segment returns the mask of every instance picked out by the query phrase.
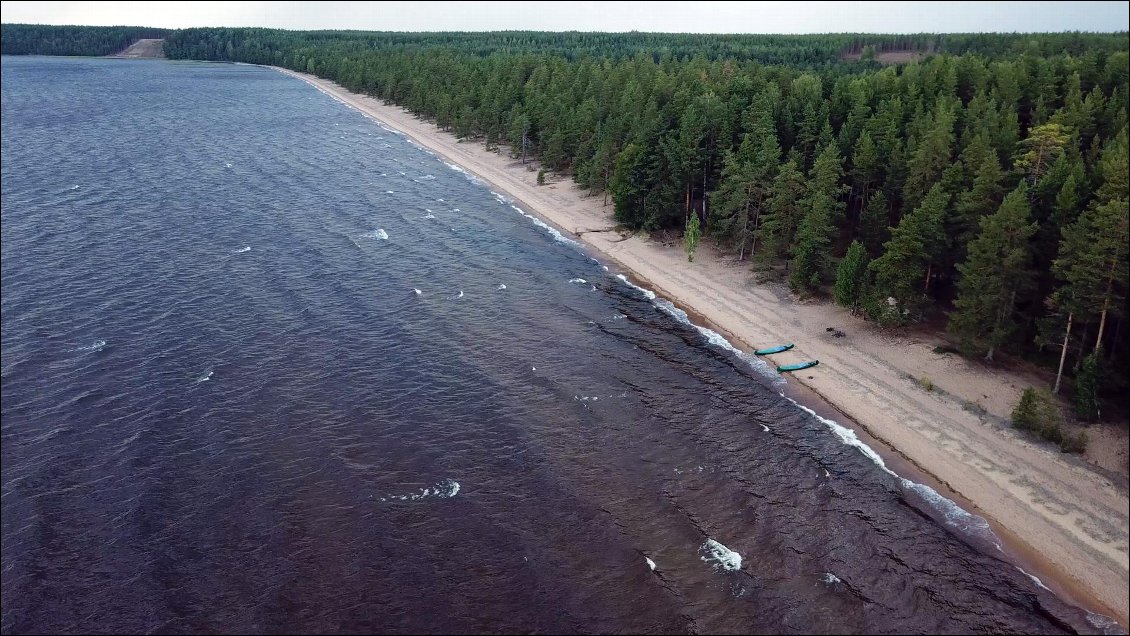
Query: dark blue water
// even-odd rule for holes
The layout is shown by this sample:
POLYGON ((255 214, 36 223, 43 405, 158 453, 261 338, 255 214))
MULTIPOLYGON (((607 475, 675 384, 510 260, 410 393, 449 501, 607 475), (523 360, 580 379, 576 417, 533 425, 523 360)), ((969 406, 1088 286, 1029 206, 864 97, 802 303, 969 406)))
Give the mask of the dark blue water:
POLYGON ((950 632, 1069 632, 1079 616, 998 556, 973 519, 903 482, 780 395, 778 385, 575 247, 556 238, 467 176, 300 81, 258 67, 123 60, 4 58, 2 73, 2 623, 3 633, 44 632, 950 632))

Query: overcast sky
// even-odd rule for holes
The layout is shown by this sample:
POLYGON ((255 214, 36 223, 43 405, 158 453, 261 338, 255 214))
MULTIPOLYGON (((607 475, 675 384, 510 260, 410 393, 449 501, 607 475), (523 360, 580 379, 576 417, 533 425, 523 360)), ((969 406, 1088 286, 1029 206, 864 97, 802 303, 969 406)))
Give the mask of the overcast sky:
POLYGON ((197 26, 257 26, 296 29, 352 29, 405 31, 498 30, 585 31, 632 31, 717 33, 936 32, 971 32, 1126 31, 1130 20, 1130 3, 1125 1, 1105 2, 560 2, 54 2, 5 2, 0 2, 0 14, 4 23, 127 25, 179 28, 197 26))

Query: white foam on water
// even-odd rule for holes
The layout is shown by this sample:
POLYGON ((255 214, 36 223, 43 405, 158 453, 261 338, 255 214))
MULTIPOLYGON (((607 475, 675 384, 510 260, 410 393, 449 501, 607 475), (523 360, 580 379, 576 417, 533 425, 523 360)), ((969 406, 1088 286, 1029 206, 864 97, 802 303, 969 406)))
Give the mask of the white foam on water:
POLYGON ((1098 629, 1104 634, 1119 634, 1124 633, 1120 629, 1116 621, 1104 615, 1087 611, 1086 621, 1098 629))
POLYGON ((422 291, 421 290, 417 288, 413 288, 413 291, 415 295, 422 295, 422 291))
POLYGON ((368 232, 361 234, 360 238, 376 239, 381 240, 388 240, 389 238, 388 234, 384 229, 378 228, 378 229, 368 232))
POLYGON ((443 163, 450 169, 458 172, 466 174, 466 170, 459 166, 455 164, 449 163, 445 161, 443 163))
POLYGON ((458 208, 454 208, 453 211, 456 212, 460 212, 462 211, 458 208))
POLYGON ((761 426, 763 430, 763 432, 768 432, 770 431, 769 427, 763 424, 761 424, 761 426))
POLYGON ((1047 586, 1043 584, 1041 580, 1036 576, 1029 573, 1022 568, 1016 566, 1019 571, 1030 578, 1034 582, 1041 588, 1046 590, 1051 591, 1047 586))
POLYGON ((503 290, 507 289, 507 286, 504 284, 499 284, 497 288, 499 290, 503 290))
POLYGON ((424 488, 416 493, 404 495, 388 495, 379 499, 383 502, 391 500, 402 501, 416 501, 428 498, 448 499, 457 495, 460 489, 460 484, 452 479, 448 478, 430 487, 424 488))
POLYGON ((423 217, 425 219, 435 219, 436 217, 430 212, 423 217))
POLYGON ((443 202, 446 201, 442 198, 438 198, 437 201, 439 202, 443 202))
POLYGON ((80 188, 81 186, 76 184, 70 187, 69 190, 76 190, 80 188))
POLYGON ((233 251, 232 253, 235 254, 245 253, 251 250, 251 246, 247 246, 240 248, 233 251))
POLYGON ((454 298, 460 298, 464 297, 464 291, 460 289, 459 294, 454 298))
POLYGON ((829 572, 825 572, 827 573, 823 573, 822 577, 820 578, 821 582, 828 584, 833 584, 842 582, 840 578, 829 572))
POLYGON ((656 564, 654 561, 647 557, 645 557, 645 561, 651 571, 655 571, 657 568, 656 564))
POLYGON ((199 383, 210 380, 213 374, 213 370, 209 368, 205 373, 198 377, 195 382, 199 383))
POLYGON ((886 466, 882 458, 869 446, 857 437, 855 432, 830 419, 818 415, 813 410, 798 403, 791 398, 780 394, 802 410, 808 413, 829 428, 840 440, 843 444, 856 448, 882 470, 896 478, 904 489, 913 491, 941 514, 946 525, 981 538, 991 543, 999 550, 1003 551, 1001 543, 985 519, 966 511, 953 501, 943 496, 931 487, 902 477, 886 466))
POLYGON ((826 469, 824 469, 824 474, 825 478, 830 478, 830 474, 828 470, 826 469))
POLYGON ((103 349, 107 344, 106 340, 99 339, 89 345, 77 347, 71 351, 92 352, 97 352, 103 349))
POLYGON ((711 329, 700 326, 692 322, 684 311, 674 306, 671 302, 664 299, 654 299, 654 292, 651 292, 654 305, 680 322, 697 330, 710 344, 729 352, 743 361, 753 370, 766 377, 776 381, 781 377, 774 372, 773 368, 758 357, 745 352, 735 347, 724 337, 711 329))
POLYGON ((533 224, 549 233, 556 241, 578 248, 581 247, 579 243, 562 235, 558 230, 547 224, 535 216, 527 213, 518 206, 512 205, 510 207, 517 212, 531 221, 533 224))
POLYGON ((700 553, 703 553, 700 558, 704 561, 709 563, 713 562, 715 568, 720 567, 726 571, 735 571, 741 569, 742 559, 740 554, 731 550, 716 540, 708 538, 699 549, 700 553))
POLYGON ((233 166, 233 164, 225 162, 225 164, 224 164, 226 168, 232 168, 233 166))
POLYGON ((615 276, 625 284, 641 293, 650 300, 654 300, 656 298, 656 294, 650 290, 641 287, 636 285, 627 279, 629 278, 622 274, 618 274, 615 276))
POLYGON ((568 281, 570 283, 586 283, 588 282, 584 279, 580 278, 573 278, 568 281))
POLYGON ((390 194, 394 193, 394 191, 392 190, 386 190, 385 193, 390 194))

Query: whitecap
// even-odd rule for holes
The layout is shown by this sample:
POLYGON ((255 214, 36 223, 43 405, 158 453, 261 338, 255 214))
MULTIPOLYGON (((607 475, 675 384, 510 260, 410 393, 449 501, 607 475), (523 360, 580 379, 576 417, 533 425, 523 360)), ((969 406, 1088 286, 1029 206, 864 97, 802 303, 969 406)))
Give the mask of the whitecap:
POLYGON ((378 228, 378 229, 368 232, 361 234, 360 238, 376 239, 381 240, 388 240, 389 237, 387 233, 384 229, 378 228))
POLYGON ((456 212, 460 212, 462 211, 458 208, 454 208, 453 211, 456 212))
POLYGON ((645 561, 651 571, 655 571, 657 568, 656 564, 654 561, 647 557, 645 557, 645 561))
POLYGON ((570 283, 579 283, 583 284, 588 282, 585 279, 581 278, 573 278, 568 281, 570 283))
POLYGON ((91 352, 97 352, 102 350, 107 344, 106 340, 99 339, 89 345, 78 347, 72 351, 91 352))
POLYGON ((392 190, 387 190, 386 189, 385 193, 391 194, 395 192, 392 190))
POLYGON ((430 174, 426 174, 421 177, 420 176, 420 180, 433 180, 437 178, 434 175, 430 174))
POLYGON ((81 186, 76 184, 70 187, 69 190, 76 190, 80 188, 81 186))
POLYGON ((464 291, 460 289, 459 294, 454 298, 460 298, 464 297, 464 291))
POLYGON ((942 515, 945 524, 962 531, 981 538, 991 543, 999 550, 1003 550, 1000 541, 984 518, 966 511, 955 502, 943 496, 931 487, 902 477, 886 466, 882 458, 868 445, 860 440, 855 432, 834 421, 816 414, 812 409, 800 404, 791 398, 785 397, 794 405, 811 415, 830 429, 840 440, 843 444, 856 448, 882 470, 897 479, 903 488, 914 492, 942 515))
POLYGON ((628 285, 647 294, 649 298, 653 300, 654 305, 680 322, 693 328, 701 334, 710 344, 727 351, 743 361, 751 368, 762 375, 775 381, 782 381, 767 363, 758 357, 737 349, 724 337, 711 329, 700 326, 692 322, 684 311, 676 307, 670 302, 664 299, 656 299, 655 293, 630 283, 622 274, 617 276, 628 285))
POLYGON ((763 432, 768 432, 770 431, 769 427, 763 424, 761 424, 761 426, 763 430, 763 432))
POLYGON ((251 250, 251 246, 244 246, 246 247, 238 248, 231 253, 236 254, 245 253, 251 250))
POLYGON ((1022 568, 1016 566, 1019 571, 1028 577, 1041 588, 1046 590, 1051 591, 1047 586, 1043 584, 1041 580, 1036 576, 1029 573, 1022 568))
POLYGON ((617 274, 616 277, 622 281, 623 283, 640 292, 647 298, 650 300, 654 300, 656 298, 656 294, 650 290, 638 286, 629 281, 625 275, 621 274, 617 274))
POLYGON ((209 368, 205 373, 197 377, 195 382, 199 383, 210 380, 213 374, 213 370, 209 368))
POLYGON ((422 291, 421 290, 417 288, 413 288, 413 291, 415 295, 422 295, 422 291))
POLYGON ((820 579, 823 583, 829 584, 833 584, 843 582, 837 576, 831 573, 827 572, 822 575, 820 579))
POLYGON ((457 495, 461 487, 459 483, 453 479, 448 478, 432 486, 421 489, 417 493, 402 495, 388 495, 379 499, 382 501, 390 500, 409 501, 415 501, 430 498, 448 499, 457 495))
POLYGON ((225 162, 225 164, 224 164, 226 168, 232 168, 233 166, 233 164, 225 162))
POLYGON ((430 212, 423 217, 425 219, 433 219, 437 218, 430 212))
POLYGON ((504 284, 499 284, 497 288, 499 290, 503 290, 507 289, 507 286, 504 284))
POLYGON ((715 568, 720 567, 726 571, 735 571, 741 569, 742 559, 740 554, 731 550, 719 542, 708 538, 699 549, 702 554, 700 558, 707 563, 713 562, 715 568))

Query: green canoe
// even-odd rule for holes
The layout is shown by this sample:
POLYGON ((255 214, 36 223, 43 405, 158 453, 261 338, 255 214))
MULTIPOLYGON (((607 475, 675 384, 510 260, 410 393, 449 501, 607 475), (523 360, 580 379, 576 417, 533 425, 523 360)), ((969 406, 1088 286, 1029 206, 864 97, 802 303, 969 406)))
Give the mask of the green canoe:
POLYGON ((778 366, 777 370, 779 373, 802 370, 819 365, 819 360, 815 360, 796 364, 778 366))
POLYGON ((755 350, 755 355, 768 355, 783 352, 791 349, 795 346, 792 343, 788 344, 763 349, 755 350))

